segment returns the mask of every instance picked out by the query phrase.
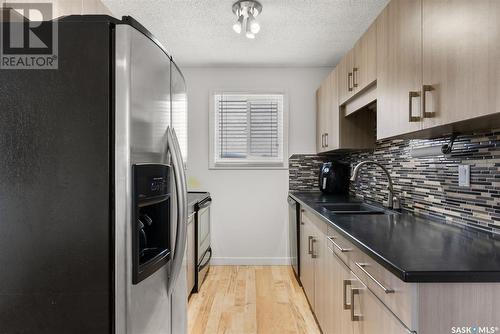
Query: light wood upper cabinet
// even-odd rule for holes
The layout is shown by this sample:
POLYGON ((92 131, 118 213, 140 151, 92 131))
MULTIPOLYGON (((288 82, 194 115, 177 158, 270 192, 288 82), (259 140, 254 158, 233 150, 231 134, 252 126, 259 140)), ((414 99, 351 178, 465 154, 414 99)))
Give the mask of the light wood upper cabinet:
POLYGON ((340 62, 337 67, 338 75, 338 87, 339 101, 339 105, 345 103, 354 94, 353 79, 354 57, 354 50, 350 50, 344 57, 340 62))
POLYGON ((329 75, 322 83, 318 89, 316 94, 317 96, 317 122, 316 126, 317 132, 317 152, 320 153, 335 149, 338 145, 338 140, 335 135, 338 131, 338 125, 332 124, 332 119, 338 111, 334 110, 338 108, 338 94, 336 78, 337 79, 335 69, 329 75))
POLYGON ((340 80, 338 67, 330 73, 330 74, 322 83, 316 93, 317 101, 317 122, 316 126, 317 132, 317 152, 320 153, 341 149, 345 150, 362 149, 367 149, 373 147, 375 142, 375 113, 368 111, 346 117, 344 110, 339 107, 339 94, 340 80))
POLYGON ((434 0, 423 0, 423 82, 425 89, 424 119, 423 124, 424 128, 430 128, 500 112, 500 0, 456 0, 452 1, 434 0))
POLYGON ((420 91, 422 87, 422 63, 421 59, 422 47, 421 18, 421 0, 398 0, 391 1, 376 20, 377 40, 377 139, 387 138, 420 130, 422 126, 420 111, 420 91))
POLYGON ((376 63, 376 50, 377 44, 376 40, 377 36, 376 24, 373 23, 354 46, 354 54, 353 58, 354 62, 353 69, 353 82, 354 94, 362 90, 375 82, 377 78, 376 63))
POLYGON ((318 89, 317 88, 316 95, 316 145, 317 153, 320 153, 324 151, 325 141, 325 137, 324 126, 325 120, 324 118, 326 113, 324 104, 325 100, 325 91, 324 80, 318 89))
POLYGON ((376 31, 376 25, 372 24, 369 28, 357 42, 353 48, 346 54, 337 67, 339 80, 339 104, 343 104, 355 95, 376 81, 377 77, 376 66, 376 40, 377 36, 376 31))

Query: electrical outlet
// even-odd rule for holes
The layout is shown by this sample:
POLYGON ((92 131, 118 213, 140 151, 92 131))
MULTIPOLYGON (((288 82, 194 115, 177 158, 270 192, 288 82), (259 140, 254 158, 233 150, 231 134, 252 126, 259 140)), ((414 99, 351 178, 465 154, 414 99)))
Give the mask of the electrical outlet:
POLYGON ((470 165, 460 165, 458 166, 459 186, 462 187, 470 187, 470 165))

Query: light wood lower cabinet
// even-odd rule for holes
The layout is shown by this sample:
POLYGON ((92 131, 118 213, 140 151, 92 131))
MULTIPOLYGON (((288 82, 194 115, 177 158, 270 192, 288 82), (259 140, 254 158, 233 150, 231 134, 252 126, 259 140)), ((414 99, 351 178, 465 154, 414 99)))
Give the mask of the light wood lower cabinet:
POLYGON ((394 334, 411 333, 391 311, 383 304, 376 297, 346 265, 335 253, 333 249, 325 246, 326 256, 328 259, 326 262, 327 268, 325 273, 326 279, 329 283, 324 293, 328 301, 325 308, 330 317, 323 322, 318 319, 324 334, 394 334))
POLYGON ((426 334, 450 333, 452 327, 474 326, 485 327, 500 327, 500 283, 405 283, 380 265, 342 236, 331 224, 324 221, 309 210, 302 212, 301 239, 301 279, 304 290, 324 334, 407 334, 411 333, 426 334), (355 264, 365 264, 365 272, 355 264))
POLYGON ((414 333, 404 326, 400 320, 363 284, 357 281, 351 291, 352 297, 353 295, 351 308, 353 308, 353 334, 405 334, 414 333))
POLYGON ((300 229, 300 279, 304 290, 311 306, 314 307, 314 276, 315 272, 314 267, 314 260, 312 256, 312 241, 314 237, 314 232, 312 224, 303 211, 301 214, 300 229))

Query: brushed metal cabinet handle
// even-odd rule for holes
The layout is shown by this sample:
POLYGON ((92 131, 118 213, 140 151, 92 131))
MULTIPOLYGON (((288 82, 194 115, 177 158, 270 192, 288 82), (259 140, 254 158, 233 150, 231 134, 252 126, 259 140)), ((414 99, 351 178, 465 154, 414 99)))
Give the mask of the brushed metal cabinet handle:
POLYGON ((358 314, 355 314, 355 303, 354 305, 355 299, 355 295, 359 295, 360 289, 358 288, 351 288, 351 306, 350 310, 351 316, 351 321, 356 322, 354 321, 359 321, 362 319, 362 315, 358 314))
POLYGON ((316 258, 318 257, 314 250, 314 245, 317 241, 317 239, 313 237, 312 236, 311 245, 311 256, 312 258, 316 258))
POLYGON ((361 270, 372 280, 387 294, 393 293, 395 292, 393 289, 389 288, 386 287, 371 274, 364 268, 370 265, 366 263, 361 263, 355 262, 355 265, 361 270))
POLYGON ((419 116, 413 116, 412 104, 413 98, 418 97, 421 95, 420 92, 416 91, 410 91, 409 94, 409 122, 417 122, 421 121, 421 117, 419 116))
POLYGON ((434 90, 433 86, 429 85, 423 85, 422 88, 422 112, 423 118, 430 118, 435 117, 435 112, 427 112, 426 109, 426 93, 434 90))
POLYGON ((354 68, 353 69, 353 87, 355 88, 359 87, 358 86, 357 80, 358 76, 357 74, 359 69, 356 67, 354 68))
POLYGON ((343 308, 344 310, 348 310, 352 308, 351 304, 348 304, 347 301, 347 297, 346 299, 347 293, 347 287, 352 285, 352 284, 351 280, 343 280, 343 308))
POLYGON ((335 237, 334 236, 330 236, 326 238, 339 250, 339 251, 344 253, 345 252, 349 252, 353 250, 349 248, 344 248, 342 247, 334 241, 335 237))
POLYGON ((351 82, 353 77, 353 73, 351 72, 349 72, 348 75, 348 90, 350 93, 353 89, 353 87, 351 87, 351 82))
POLYGON ((308 254, 311 255, 312 253, 312 244, 311 242, 313 238, 312 236, 308 236, 308 254))
POLYGON ((325 147, 328 147, 329 143, 328 145, 328 133, 325 133, 325 147))

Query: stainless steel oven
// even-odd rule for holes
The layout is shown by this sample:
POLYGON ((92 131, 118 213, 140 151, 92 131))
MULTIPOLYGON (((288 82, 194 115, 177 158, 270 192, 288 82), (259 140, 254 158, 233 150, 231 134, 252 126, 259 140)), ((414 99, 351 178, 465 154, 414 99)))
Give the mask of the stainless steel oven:
POLYGON ((196 258, 195 283, 194 292, 198 292, 208 272, 212 255, 212 251, 210 243, 210 233, 211 229, 210 212, 210 207, 212 200, 210 196, 209 196, 204 199, 195 205, 196 214, 195 216, 196 230, 195 232, 197 249, 196 250, 196 258))

